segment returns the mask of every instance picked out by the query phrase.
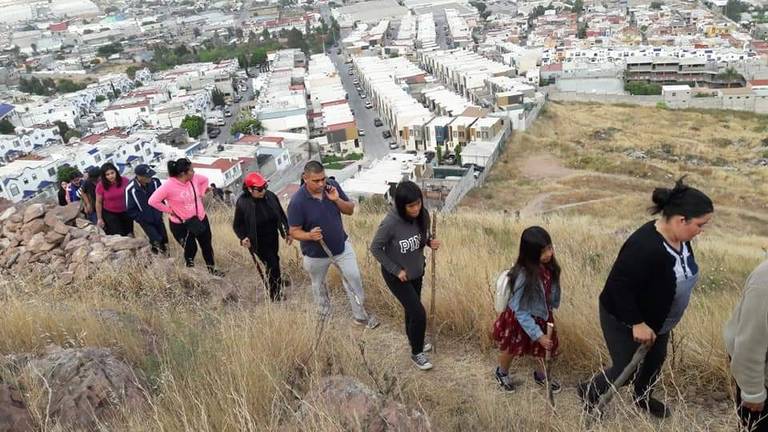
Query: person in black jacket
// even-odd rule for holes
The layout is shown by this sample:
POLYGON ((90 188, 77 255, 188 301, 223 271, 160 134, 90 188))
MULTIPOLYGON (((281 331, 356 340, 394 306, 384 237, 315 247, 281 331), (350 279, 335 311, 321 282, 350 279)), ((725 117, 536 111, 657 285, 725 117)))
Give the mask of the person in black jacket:
POLYGON ((265 265, 270 298, 273 302, 282 300, 282 281, 278 251, 279 247, 278 233, 290 245, 292 240, 288 233, 287 217, 276 195, 267 189, 267 181, 258 173, 254 172, 247 175, 244 181, 243 192, 237 200, 233 225, 234 232, 240 240, 242 246, 248 248, 250 253, 255 254, 265 265))
POLYGON ((635 377, 634 383, 635 405, 656 417, 663 418, 670 415, 670 410, 660 401, 652 397, 652 385, 657 378, 666 358, 669 333, 680 321, 688 305, 692 291, 699 278, 699 269, 694 256, 691 242, 711 219, 714 209, 711 199, 697 189, 686 186, 681 178, 672 189, 660 188, 654 189, 652 214, 661 214, 661 218, 645 224, 632 234, 623 245, 609 275, 599 299, 600 323, 613 366, 594 375, 590 381, 580 384, 577 389, 587 411, 592 411, 601 394, 610 390, 613 381, 624 371, 640 344, 651 346, 635 377))
POLYGON ((157 174, 148 165, 140 164, 134 170, 135 177, 126 188, 126 211, 127 215, 141 226, 150 242, 152 252, 156 254, 160 252, 164 254, 168 254, 168 237, 163 220, 163 216, 161 212, 148 204, 149 197, 159 188, 161 184, 160 180, 154 177, 157 174))

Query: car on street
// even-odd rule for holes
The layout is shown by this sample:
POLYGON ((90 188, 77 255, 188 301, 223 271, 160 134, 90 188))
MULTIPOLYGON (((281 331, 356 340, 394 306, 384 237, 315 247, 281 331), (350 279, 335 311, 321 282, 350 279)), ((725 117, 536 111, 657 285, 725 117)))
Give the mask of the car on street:
POLYGON ((362 93, 362 88, 358 86, 355 87, 355 88, 358 93, 362 93))
POLYGON ((363 129, 358 129, 358 135, 361 136, 365 136, 365 130, 363 129))
POLYGON ((367 98, 367 95, 364 93, 360 93, 360 98, 363 99, 367 98))
POLYGON ((382 137, 385 139, 387 139, 391 137, 392 136, 390 131, 388 130, 386 130, 382 132, 382 137))
POLYGON ((234 102, 236 103, 240 103, 242 99, 243 98, 239 95, 235 95, 233 99, 234 102))
POLYGON ((216 128, 209 128, 208 131, 208 136, 210 139, 214 139, 220 135, 221 131, 219 128, 215 127, 216 128))
POLYGON ((359 79, 355 79, 354 81, 353 79, 353 84, 357 86, 358 86, 360 82, 359 83, 359 79))
POLYGON ((224 116, 227 117, 232 117, 232 112, 228 107, 224 112, 224 116))
POLYGON ((443 157, 443 163, 445 163, 447 165, 454 165, 456 162, 456 156, 453 154, 449 154, 443 157))
POLYGON ((365 108, 367 109, 371 109, 373 106, 371 102, 369 101, 368 100, 365 104, 365 108))
POLYGON ((341 54, 341 49, 339 48, 336 50, 336 54, 339 55, 341 54))
POLYGON ((350 70, 348 71, 348 75, 353 76, 354 76, 354 71, 350 70))
POLYGON ((379 127, 383 126, 383 123, 380 118, 375 118, 373 122, 374 124, 374 126, 379 127))
POLYGON ((391 150, 395 150, 399 149, 399 145, 395 142, 394 141, 389 143, 389 147, 391 150))

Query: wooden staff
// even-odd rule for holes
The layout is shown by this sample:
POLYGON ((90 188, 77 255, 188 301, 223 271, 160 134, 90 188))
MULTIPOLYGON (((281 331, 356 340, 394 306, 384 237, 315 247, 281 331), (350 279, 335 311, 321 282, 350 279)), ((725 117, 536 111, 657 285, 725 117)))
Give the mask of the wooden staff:
MULTIPOLYGON (((437 335, 434 330, 434 326, 436 309, 435 305, 436 303, 436 252, 433 248, 431 251, 431 298, 430 309, 429 328, 429 332, 432 338, 432 346, 435 353, 437 352, 437 335)), ((431 222, 431 238, 432 240, 436 239, 437 227, 437 219, 438 215, 437 211, 434 211, 431 222)))
MULTIPOLYGON (((545 383, 547 387, 548 396, 548 400, 551 407, 554 411, 555 407, 554 394, 551 383, 550 376, 552 368, 551 367, 551 349, 547 349, 545 355, 544 367, 545 379, 545 383)), ((547 325, 547 330, 546 335, 551 342, 554 332, 554 323, 548 322, 547 325)))

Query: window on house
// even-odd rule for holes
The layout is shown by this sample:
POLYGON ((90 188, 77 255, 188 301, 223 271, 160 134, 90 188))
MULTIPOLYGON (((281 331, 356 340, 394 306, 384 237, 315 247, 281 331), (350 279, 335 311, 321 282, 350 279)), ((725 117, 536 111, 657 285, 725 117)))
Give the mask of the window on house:
POLYGON ((48 174, 48 175, 52 177, 56 175, 56 171, 55 168, 51 168, 47 170, 48 174))
POLYGON ((23 184, 27 185, 29 184, 29 180, 25 178, 24 180, 23 178, 23 184))
POLYGON ((145 153, 146 155, 150 155, 152 153, 150 148, 146 148, 145 151, 145 153))
POLYGON ((99 162, 101 161, 101 156, 98 154, 97 153, 94 157, 94 161, 98 163, 99 162))
POLYGON ((136 144, 134 147, 134 151, 139 152, 141 147, 139 144, 136 144))
POLYGON ((33 181, 37 181, 37 175, 33 173, 32 176, 31 175, 33 181))
POLYGON ((11 185, 10 190, 12 196, 15 196, 19 194, 19 190, 17 186, 15 185, 11 185))

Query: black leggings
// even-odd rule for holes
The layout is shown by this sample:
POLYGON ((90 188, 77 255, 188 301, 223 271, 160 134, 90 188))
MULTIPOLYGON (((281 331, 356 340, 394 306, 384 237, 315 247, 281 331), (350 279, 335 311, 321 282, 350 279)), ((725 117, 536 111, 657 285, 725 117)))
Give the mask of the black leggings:
MULTIPOLYGON (((631 328, 623 324, 610 314, 600 305, 599 309, 600 323, 612 363, 611 367, 594 375, 591 379, 589 389, 589 400, 595 402, 604 393, 610 389, 613 381, 622 373, 629 363, 639 345, 634 339, 631 328)), ((635 374, 634 391, 636 398, 650 397, 652 390, 652 385, 657 378, 666 358, 669 333, 658 335, 654 344, 649 351, 635 374)))
POLYGON ((104 230, 107 235, 133 236, 134 232, 134 225, 133 221, 126 212, 117 213, 102 209, 102 218, 105 225, 104 230))
POLYGON ((184 256, 185 262, 188 267, 194 266, 194 262, 197 252, 199 243, 205 263, 210 268, 214 268, 214 254, 212 246, 212 234, 207 216, 202 222, 205 226, 205 231, 201 234, 197 236, 189 232, 183 224, 179 224, 172 222, 169 223, 170 230, 173 236, 176 240, 184 249, 184 256))
POLYGON ((279 256, 276 249, 274 250, 258 252, 255 253, 264 265, 266 274, 262 276, 267 278, 266 282, 268 286, 270 299, 273 301, 280 300, 282 285, 279 256))
POLYGON ((422 288, 423 276, 416 279, 405 282, 401 282, 397 277, 391 274, 382 268, 382 275, 389 289, 402 305, 405 312, 405 327, 407 336, 411 347, 411 351, 414 355, 423 352, 426 327, 426 312, 421 302, 420 297, 422 288))

